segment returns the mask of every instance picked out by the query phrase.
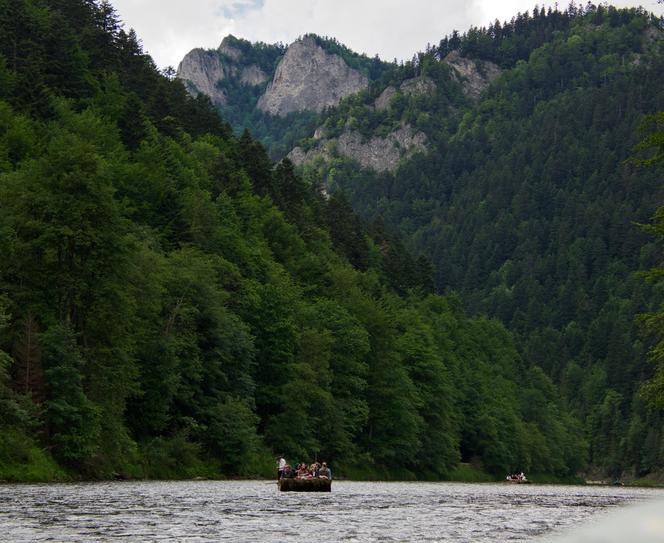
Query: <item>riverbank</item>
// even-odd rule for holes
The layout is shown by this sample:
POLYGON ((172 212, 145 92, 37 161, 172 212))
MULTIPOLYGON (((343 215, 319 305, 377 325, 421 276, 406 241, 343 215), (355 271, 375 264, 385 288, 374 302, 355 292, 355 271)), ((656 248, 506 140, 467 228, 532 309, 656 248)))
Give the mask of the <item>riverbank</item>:
MULTIPOLYGON (((57 464, 46 451, 25 443, 4 443, 0 447, 6 452, 13 450, 14 454, 5 454, 0 462, 0 483, 53 483, 91 481, 132 480, 168 480, 175 481, 198 480, 237 480, 270 479, 274 476, 270 458, 256 459, 253 466, 238 475, 228 476, 223 474, 216 460, 200 460, 185 462, 169 461, 150 455, 143 455, 123 473, 108 472, 103 476, 87 477, 83 474, 71 471, 57 464)), ((444 478, 423 478, 406 469, 396 470, 381 469, 375 466, 336 466, 334 473, 337 479, 361 482, 437 482, 492 483, 502 482, 504 478, 495 476, 470 463, 461 463, 444 478)), ((610 479, 587 479, 583 477, 560 477, 549 474, 528 473, 528 480, 535 484, 588 485, 610 486, 617 483, 610 479)), ((658 473, 642 478, 624 478, 619 483, 625 486, 648 488, 664 488, 664 474, 658 473)))

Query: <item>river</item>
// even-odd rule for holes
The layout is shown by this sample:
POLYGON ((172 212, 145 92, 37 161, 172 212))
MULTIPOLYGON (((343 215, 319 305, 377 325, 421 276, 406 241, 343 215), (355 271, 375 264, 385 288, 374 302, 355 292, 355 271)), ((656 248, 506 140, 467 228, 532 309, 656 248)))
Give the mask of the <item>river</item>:
POLYGON ((55 541, 59 542, 120 541, 146 541, 321 542, 416 541, 472 542, 535 541, 593 518, 600 518, 628 504, 657 497, 664 498, 664 491, 621 487, 544 486, 536 485, 433 483, 370 483, 334 481, 332 493, 279 493, 273 481, 189 481, 185 482, 124 482, 24 485, 0 485, 0 540, 7 542, 55 541))

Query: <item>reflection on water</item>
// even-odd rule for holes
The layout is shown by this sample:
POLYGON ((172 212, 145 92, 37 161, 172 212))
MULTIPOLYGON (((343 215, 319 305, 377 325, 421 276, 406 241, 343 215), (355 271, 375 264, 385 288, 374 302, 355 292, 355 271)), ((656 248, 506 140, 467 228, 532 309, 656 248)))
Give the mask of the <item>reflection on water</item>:
POLYGON ((5 541, 106 541, 110 540, 143 541, 319 541, 416 541, 483 542, 530 540, 577 525, 588 519, 617 511, 616 507, 658 496, 664 498, 664 491, 615 487, 577 487, 497 484, 420 483, 359 483, 334 481, 332 493, 278 493, 275 481, 237 481, 227 482, 124 482, 53 485, 0 485, 0 540, 5 541))

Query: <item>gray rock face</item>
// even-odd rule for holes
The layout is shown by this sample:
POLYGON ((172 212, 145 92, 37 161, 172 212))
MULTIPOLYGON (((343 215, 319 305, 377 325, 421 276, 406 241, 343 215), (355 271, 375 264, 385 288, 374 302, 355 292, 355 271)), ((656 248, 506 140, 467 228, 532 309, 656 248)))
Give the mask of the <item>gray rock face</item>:
POLYGON ((229 44, 229 38, 225 37, 218 48, 218 51, 232 60, 238 62, 242 56, 242 52, 238 49, 234 47, 229 44))
POLYGON ((312 163, 319 159, 326 161, 330 160, 332 156, 327 147, 321 145, 306 151, 299 146, 292 149, 287 156, 295 166, 312 163))
POLYGON ((651 25, 645 29, 643 33, 644 39, 646 46, 650 45, 664 39, 664 31, 661 29, 651 25))
POLYGON ((430 96, 434 94, 436 89, 436 85, 434 81, 428 77, 418 77, 403 81, 399 88, 404 95, 419 96, 430 96))
POLYGON ((380 95, 374 102, 374 106, 376 110, 381 111, 385 110, 389 108, 392 100, 397 93, 397 89, 392 86, 388 86, 380 95))
POLYGON ((244 85, 253 86, 257 86, 262 84, 266 82, 269 78, 269 76, 255 64, 250 65, 250 66, 243 68, 240 74, 240 82, 244 85))
POLYGON ((222 106, 227 104, 227 97, 223 91, 217 87, 219 81, 227 79, 236 79, 243 85, 252 86, 263 85, 270 77, 256 64, 242 65, 242 51, 231 45, 228 36, 222 42, 217 50, 194 49, 186 55, 180 64, 177 71, 177 77, 185 81, 186 86, 191 94, 196 96, 199 92, 209 96, 215 105, 222 106))
MULTIPOLYGON (((403 81, 399 88, 402 94, 409 96, 430 96, 434 94, 436 90, 436 85, 434 81, 427 77, 418 77, 403 81)), ((388 86, 374 102, 374 106, 377 111, 382 111, 389 108, 393 99, 398 92, 396 88, 392 86, 388 86)))
POLYGON ((337 150, 340 155, 353 159, 360 163, 363 167, 372 169, 378 172, 395 172, 402 157, 411 155, 417 152, 425 152, 426 136, 420 132, 415 133, 410 125, 402 125, 401 127, 384 138, 375 136, 365 142, 360 134, 356 131, 344 132, 337 142, 337 150))
POLYGON ((264 95, 259 100, 257 106, 260 110, 275 115, 284 116, 291 112, 306 110, 320 112, 326 107, 336 105, 345 97, 368 87, 368 79, 364 74, 349 67, 341 57, 326 52, 310 36, 291 44, 278 66, 276 72, 264 95))
POLYGON ((375 136, 366 141, 358 131, 345 131, 338 139, 322 142, 315 147, 307 151, 297 146, 288 156, 295 165, 313 162, 318 159, 327 160, 331 158, 330 147, 336 147, 336 152, 341 156, 355 160, 363 167, 371 169, 377 172, 387 172, 394 173, 397 169, 401 160, 409 157, 418 152, 426 152, 427 136, 421 132, 415 132, 410 125, 404 124, 384 138, 375 136))
POLYGON ((478 98, 484 89, 486 89, 503 71, 494 63, 487 61, 474 60, 463 57, 457 51, 453 51, 445 57, 444 62, 448 64, 452 69, 452 73, 461 84, 466 95, 472 98, 478 98))
POLYGON ((177 72, 177 77, 184 80, 189 90, 193 94, 200 92, 209 96, 212 102, 217 105, 225 105, 227 99, 223 90, 217 88, 218 81, 223 80, 227 75, 226 69, 222 63, 220 58, 216 51, 208 51, 201 49, 194 49, 186 55, 179 65, 177 72))

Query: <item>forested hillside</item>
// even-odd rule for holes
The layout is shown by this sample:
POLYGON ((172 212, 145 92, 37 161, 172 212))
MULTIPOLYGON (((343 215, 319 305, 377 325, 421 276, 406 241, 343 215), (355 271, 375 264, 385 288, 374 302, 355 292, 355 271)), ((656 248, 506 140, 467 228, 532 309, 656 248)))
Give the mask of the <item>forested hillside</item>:
POLYGON ((589 445, 590 468, 617 477, 625 472, 638 477, 664 467, 664 412, 648 407, 640 390, 655 370, 647 355, 655 340, 639 316, 657 308, 662 299, 662 285, 656 280, 647 282, 641 274, 661 261, 661 242, 638 225, 650 223, 662 198, 662 166, 645 167, 631 160, 644 133, 639 129, 646 117, 664 109, 664 22, 642 11, 590 5, 560 11, 539 9, 517 16, 511 21, 446 37, 364 94, 346 100, 320 122, 330 137, 352 125, 368 139, 407 121, 427 135, 427 151, 403 163, 394 175, 359 169, 356 163, 333 151, 304 166, 311 178, 324 178, 332 190, 342 191, 366 220, 380 219, 390 231, 399 232, 411 252, 429 255, 436 269, 435 285, 438 292, 456 292, 470 314, 485 314, 502 322, 514 335, 522 359, 544 371, 559 386, 566 406, 583 422, 589 445), (452 53, 500 66, 502 73, 477 99, 467 95, 444 61, 452 53), (384 88, 414 77, 434 82, 437 90, 428 96, 409 97, 398 93, 387 110, 373 107, 384 88))
POLYGON ((338 474, 437 478, 453 476, 461 459, 498 476, 515 469, 567 478, 584 467, 587 449, 580 427, 560 403, 557 390, 542 370, 520 355, 509 332, 496 319, 466 317, 459 298, 434 296, 431 263, 414 258, 378 224, 363 224, 341 194, 326 198, 317 179, 303 181, 286 159, 274 167, 262 146, 245 133, 237 138, 205 98, 190 99, 181 83, 159 73, 132 31, 126 33, 108 1, 79 0, 0 0, 0 405, 0 479, 31 480, 89 477, 175 477, 273 474, 274 454, 285 454, 291 460, 327 459, 338 474))

